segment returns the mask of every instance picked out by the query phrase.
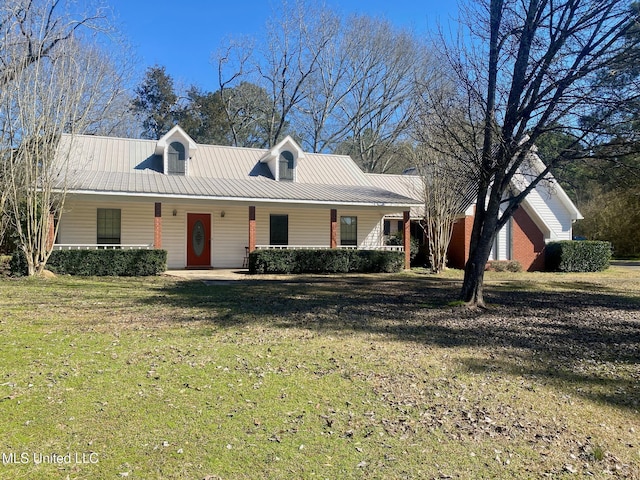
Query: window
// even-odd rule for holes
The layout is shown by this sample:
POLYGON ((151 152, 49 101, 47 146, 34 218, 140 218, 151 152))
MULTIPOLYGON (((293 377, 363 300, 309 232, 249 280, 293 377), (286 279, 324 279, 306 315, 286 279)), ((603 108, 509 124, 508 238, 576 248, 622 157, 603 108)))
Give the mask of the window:
POLYGON ((121 209, 105 209, 99 208, 97 211, 97 244, 121 244, 121 209))
POLYGON ((168 148, 168 174, 179 175, 185 175, 185 170, 186 158, 185 149, 184 145, 179 142, 172 142, 168 148))
POLYGON ((340 230, 341 246, 357 246, 357 217, 353 216, 340 216, 340 230))
POLYGON ((293 154, 289 151, 284 151, 280 154, 279 161, 279 179, 285 181, 293 181, 294 177, 294 158, 293 154))
POLYGON ((270 217, 270 245, 288 245, 288 215, 275 215, 271 214, 270 217))

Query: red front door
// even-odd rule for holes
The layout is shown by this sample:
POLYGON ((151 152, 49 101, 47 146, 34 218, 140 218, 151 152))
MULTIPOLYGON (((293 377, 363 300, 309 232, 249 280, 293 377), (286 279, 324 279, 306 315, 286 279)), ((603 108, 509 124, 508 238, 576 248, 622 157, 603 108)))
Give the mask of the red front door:
POLYGON ((211 219, 210 214, 195 214, 189 213, 187 216, 187 267, 203 268, 211 266, 211 246, 210 242, 211 234, 211 219))

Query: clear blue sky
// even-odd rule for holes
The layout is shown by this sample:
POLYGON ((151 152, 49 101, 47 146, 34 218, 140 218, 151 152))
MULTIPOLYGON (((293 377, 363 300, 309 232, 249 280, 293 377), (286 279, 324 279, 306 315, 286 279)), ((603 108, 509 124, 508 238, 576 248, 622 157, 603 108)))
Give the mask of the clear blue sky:
MULTIPOLYGON (((256 34, 264 31, 265 21, 280 4, 280 0, 170 0, 105 0, 113 9, 117 24, 132 45, 140 60, 140 79, 147 67, 158 64, 165 66, 178 85, 188 85, 195 84, 207 90, 214 91, 217 85, 214 68, 211 63, 211 56, 225 38, 256 34)), ((420 34, 435 30, 439 22, 444 25, 455 18, 457 11, 457 0, 325 0, 328 6, 345 15, 356 13, 386 18, 396 26, 412 28, 420 34)))

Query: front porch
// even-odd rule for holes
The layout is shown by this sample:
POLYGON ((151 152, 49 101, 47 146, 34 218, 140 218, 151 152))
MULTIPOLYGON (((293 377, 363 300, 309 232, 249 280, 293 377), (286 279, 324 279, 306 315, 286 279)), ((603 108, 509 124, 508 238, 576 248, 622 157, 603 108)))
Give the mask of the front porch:
MULTIPOLYGON (((337 207, 319 205, 267 203, 252 205, 247 202, 220 202, 184 200, 171 200, 160 202, 153 199, 114 197, 108 199, 90 198, 77 199, 71 196, 67 199, 54 249, 163 249, 168 251, 168 269, 196 268, 239 269, 243 267, 248 254, 257 249, 338 249, 387 250, 405 252, 409 268, 409 245, 386 246, 384 234, 384 216, 392 212, 389 206, 346 205, 337 207), (105 226, 100 215, 106 211, 110 222, 105 226), (195 257, 203 263, 197 265, 192 262, 195 257), (100 229, 107 231, 107 236, 100 229), (107 237, 108 242, 101 241, 107 237)), ((408 231, 410 225, 408 212, 404 212, 407 219, 402 224, 408 231)))

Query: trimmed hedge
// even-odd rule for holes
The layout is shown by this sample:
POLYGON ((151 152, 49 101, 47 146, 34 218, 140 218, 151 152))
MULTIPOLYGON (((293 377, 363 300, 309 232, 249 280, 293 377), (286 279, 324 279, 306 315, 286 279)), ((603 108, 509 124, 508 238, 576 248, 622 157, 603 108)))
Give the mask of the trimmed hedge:
POLYGON ((522 272, 522 267, 519 261, 511 260, 491 260, 493 261, 488 261, 485 270, 489 271, 502 272, 522 272))
POLYGON ((303 273, 347 273, 351 272, 370 273, 390 273, 402 271, 404 267, 404 253, 392 251, 334 249, 307 250, 285 249, 281 250, 256 250, 249 255, 249 273, 254 274, 280 274, 303 273))
MULTIPOLYGON (((166 270, 167 250, 132 250, 110 249, 99 249, 97 250, 56 250, 52 252, 46 268, 57 274, 65 274, 83 276, 148 276, 160 274, 166 270)), ((20 252, 15 254, 12 260, 12 274, 17 275, 27 275, 26 262, 23 254, 20 252)))
POLYGON ((592 272, 603 271, 609 267, 612 253, 611 243, 603 241, 560 241, 547 244, 545 251, 545 257, 546 269, 550 271, 571 272, 592 272))

